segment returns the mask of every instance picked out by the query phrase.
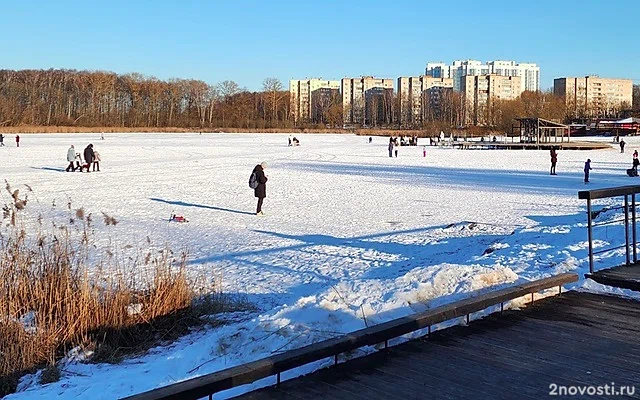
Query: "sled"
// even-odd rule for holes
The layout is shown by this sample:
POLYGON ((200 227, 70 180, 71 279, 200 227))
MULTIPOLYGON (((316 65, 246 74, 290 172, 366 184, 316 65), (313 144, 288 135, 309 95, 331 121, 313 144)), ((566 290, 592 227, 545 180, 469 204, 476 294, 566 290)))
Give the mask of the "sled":
POLYGON ((180 216, 175 214, 171 214, 169 221, 170 222, 177 222, 181 223, 185 222, 189 222, 184 216, 180 216))

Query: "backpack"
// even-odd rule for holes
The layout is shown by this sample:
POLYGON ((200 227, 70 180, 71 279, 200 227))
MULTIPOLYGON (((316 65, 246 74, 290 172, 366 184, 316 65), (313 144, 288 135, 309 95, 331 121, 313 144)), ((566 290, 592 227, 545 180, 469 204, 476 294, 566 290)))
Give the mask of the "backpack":
POLYGON ((257 174, 254 172, 251 173, 249 180, 249 187, 252 189, 256 189, 258 185, 258 183, 257 174))

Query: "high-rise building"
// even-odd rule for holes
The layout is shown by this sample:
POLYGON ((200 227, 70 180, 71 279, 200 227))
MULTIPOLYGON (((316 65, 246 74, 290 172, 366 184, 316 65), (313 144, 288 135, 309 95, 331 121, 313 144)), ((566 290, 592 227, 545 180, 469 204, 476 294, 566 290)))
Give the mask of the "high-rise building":
POLYGON ((474 60, 455 60, 451 66, 440 62, 432 63, 428 63, 425 71, 426 75, 436 77, 453 79, 453 88, 457 91, 462 91, 462 82, 465 76, 475 76, 491 74, 514 77, 514 76, 521 77, 521 91, 538 91, 540 86, 540 69, 536 64, 530 63, 517 63, 514 61, 503 61, 501 60, 491 61, 484 64, 480 61, 474 60))
POLYGON ((631 107, 633 96, 633 81, 630 79, 619 79, 601 78, 597 76, 587 76, 583 77, 566 77, 554 79, 554 94, 564 97, 569 111, 573 112, 574 116, 592 117, 595 116, 605 116, 611 113, 626 107, 631 107))
POLYGON ((373 126, 388 124, 392 122, 393 112, 393 80, 384 78, 377 78, 370 76, 363 76, 359 78, 345 78, 341 79, 343 112, 343 120, 345 124, 359 124, 373 126))
POLYGON ((491 116, 491 102, 498 100, 512 100, 517 98, 522 93, 521 84, 522 80, 518 77, 504 76, 492 74, 478 76, 470 75, 465 76, 462 87, 465 96, 464 119, 466 124, 481 125, 485 125, 491 116))
POLYGON ((331 105, 325 101, 328 99, 339 98, 340 82, 313 78, 302 80, 290 80, 289 87, 291 102, 291 112, 296 123, 305 122, 322 122, 317 118, 324 113, 323 107, 331 105))
POLYGON ((402 77, 398 78, 399 116, 400 125, 407 126, 411 125, 415 126, 420 125, 424 122, 425 114, 428 110, 433 112, 433 115, 439 115, 439 109, 441 105, 441 100, 444 95, 443 89, 453 89, 453 80, 450 78, 426 76, 421 76, 417 77, 402 77))

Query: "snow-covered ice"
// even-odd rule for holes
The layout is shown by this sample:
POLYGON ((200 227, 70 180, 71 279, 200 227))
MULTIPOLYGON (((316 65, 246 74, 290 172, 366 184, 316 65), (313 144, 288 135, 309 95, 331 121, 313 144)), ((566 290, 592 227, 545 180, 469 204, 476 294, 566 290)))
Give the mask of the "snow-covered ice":
MULTIPOLYGON (((366 138, 350 135, 300 135, 300 147, 287 147, 287 134, 106 134, 103 142, 98 134, 22 135, 20 148, 12 147, 10 134, 0 152, 0 175, 15 187, 27 183, 34 191, 27 212, 63 219, 51 208, 51 203, 66 204, 70 198, 74 207, 99 215, 102 211, 120 221, 116 227, 95 223, 99 237, 139 248, 147 240, 190 251, 190 268, 221 278, 225 292, 241 294, 257 306, 257 311, 226 316, 229 323, 221 327, 193 333, 166 347, 153 349, 148 354, 116 365, 83 363, 77 356, 65 361, 61 381, 41 386, 34 375, 24 378, 20 391, 7 399, 117 398, 230 367, 503 286, 569 271, 582 275, 588 270, 584 203, 577 198, 577 191, 636 183, 624 173, 631 165, 631 154, 640 140, 628 137, 628 155, 618 150, 558 151, 558 176, 550 176, 548 151, 457 150, 427 146, 427 158, 422 157, 422 147, 400 147, 398 158, 387 157, 387 138, 381 137, 368 144, 366 138), (101 155, 101 173, 65 173, 65 155, 70 143, 80 150, 91 142, 101 155), (265 217, 255 217, 255 199, 247 182, 252 168, 263 160, 269 164, 265 217), (586 158, 592 159, 591 184, 584 185, 582 170, 586 158), (183 224, 167 222, 172 211, 191 221, 183 224)), ((595 231, 597 248, 615 247, 624 241, 622 226, 613 224, 595 231)), ((599 255, 599 267, 622 263, 624 254, 617 249, 599 255)), ((273 381, 268 379, 227 392, 228 397, 273 381)), ((295 376, 326 364, 322 360, 284 375, 295 376)), ((584 281, 575 286, 585 290, 609 291, 603 287, 584 281)), ((619 218, 619 210, 600 213, 599 220, 619 218)), ((597 208, 619 205, 620 199, 595 202, 597 208)))

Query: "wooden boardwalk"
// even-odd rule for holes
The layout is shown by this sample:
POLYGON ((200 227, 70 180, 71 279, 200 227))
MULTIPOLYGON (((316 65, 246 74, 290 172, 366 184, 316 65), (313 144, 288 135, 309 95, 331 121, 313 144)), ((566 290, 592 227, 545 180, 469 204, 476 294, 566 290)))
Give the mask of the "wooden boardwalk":
MULTIPOLYGON (((634 395, 626 398, 640 398, 640 302, 613 297, 573 292, 569 292, 558 296, 540 300, 520 311, 505 311, 471 323, 469 326, 460 326, 432 333, 431 337, 412 341, 296 379, 284 382, 277 388, 266 388, 238 397, 245 400, 278 399, 396 399, 400 400, 421 399, 537 399, 549 396, 551 383, 562 386, 602 385, 614 383, 616 390, 625 385, 639 385, 634 395)), ((590 396, 587 398, 612 398, 604 396, 590 396)))
POLYGON ((640 291, 640 264, 633 264, 629 265, 624 265, 597 271, 592 274, 587 274, 586 277, 592 279, 597 282, 602 284, 636 291, 640 291))

